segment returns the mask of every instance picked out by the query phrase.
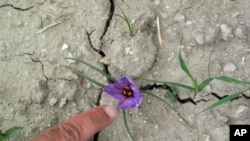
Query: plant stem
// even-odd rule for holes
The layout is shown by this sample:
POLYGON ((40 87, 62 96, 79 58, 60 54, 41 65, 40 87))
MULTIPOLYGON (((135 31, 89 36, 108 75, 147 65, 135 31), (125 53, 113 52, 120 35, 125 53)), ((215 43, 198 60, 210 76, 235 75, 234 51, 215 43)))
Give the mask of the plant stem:
POLYGON ((129 128, 127 123, 126 114, 125 110, 122 110, 123 119, 126 130, 131 140, 131 141, 135 141, 135 140, 129 128))

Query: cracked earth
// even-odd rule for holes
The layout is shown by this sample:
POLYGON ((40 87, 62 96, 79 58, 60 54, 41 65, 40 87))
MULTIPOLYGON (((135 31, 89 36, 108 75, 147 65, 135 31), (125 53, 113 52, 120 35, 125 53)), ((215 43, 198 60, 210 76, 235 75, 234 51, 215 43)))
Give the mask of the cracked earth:
MULTIPOLYGON (((120 0, 95 0, 91 1, 81 0, 1 0, 0 5, 0 107, 1 112, 0 119, 0 128, 5 130, 13 126, 20 126, 24 128, 19 138, 14 140, 26 141, 46 129, 78 113, 89 109, 100 104, 110 104, 115 106, 116 102, 100 92, 100 88, 94 85, 60 66, 61 65, 70 65, 75 67, 104 84, 111 82, 99 74, 87 67, 73 61, 65 60, 64 57, 74 57, 81 58, 117 78, 124 74, 133 75, 140 75, 146 78, 191 84, 189 80, 179 66, 178 59, 178 51, 181 49, 184 58, 191 71, 196 77, 199 82, 209 77, 224 75, 250 82, 250 37, 250 2, 246 0, 237 1, 223 0, 218 1, 170 0, 141 1, 125 0, 127 5, 120 0), (125 23, 113 13, 120 14, 120 6, 131 19, 135 30, 135 35, 130 37, 125 23), (161 48, 159 44, 156 31, 156 16, 160 18, 161 35, 163 43, 161 48), (180 41, 183 36, 184 41, 180 47, 180 41)), ((247 86, 238 86, 214 81, 197 94, 178 87, 179 101, 171 104, 179 110, 194 126, 196 130, 190 130, 170 108, 151 97, 145 95, 142 105, 137 109, 128 110, 128 121, 137 141, 149 141, 154 140, 165 141, 169 140, 184 141, 229 141, 229 124, 250 124, 250 114, 250 91, 245 92, 241 97, 210 111, 198 115, 194 114, 224 96, 243 90, 247 86)), ((121 113, 117 108, 118 118, 112 125, 95 136, 92 140, 107 141, 125 141, 129 140, 123 124, 121 113)), ((136 82, 143 89, 150 89, 159 96, 163 96, 168 87, 141 81, 136 82)))

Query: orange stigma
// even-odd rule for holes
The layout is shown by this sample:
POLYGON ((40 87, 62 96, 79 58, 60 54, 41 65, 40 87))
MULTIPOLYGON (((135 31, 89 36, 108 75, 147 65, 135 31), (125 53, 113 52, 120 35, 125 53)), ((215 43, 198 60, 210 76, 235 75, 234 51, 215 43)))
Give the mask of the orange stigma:
POLYGON ((127 96, 125 97, 129 97, 133 96, 133 92, 130 87, 131 86, 125 86, 123 90, 123 95, 127 96))

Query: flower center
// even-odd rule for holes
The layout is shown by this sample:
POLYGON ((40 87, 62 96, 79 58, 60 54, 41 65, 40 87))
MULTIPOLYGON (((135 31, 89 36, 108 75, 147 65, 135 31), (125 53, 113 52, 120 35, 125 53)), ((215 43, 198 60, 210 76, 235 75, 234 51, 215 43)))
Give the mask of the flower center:
POLYGON ((125 86, 123 89, 123 95, 128 96, 126 97, 130 97, 133 96, 133 92, 130 87, 131 86, 125 86))

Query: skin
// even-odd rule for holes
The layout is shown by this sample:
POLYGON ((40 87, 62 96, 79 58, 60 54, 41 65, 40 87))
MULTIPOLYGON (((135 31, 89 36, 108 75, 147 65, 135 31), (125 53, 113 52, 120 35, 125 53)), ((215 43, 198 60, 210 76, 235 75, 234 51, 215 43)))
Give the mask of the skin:
POLYGON ((51 128, 43 132, 37 136, 30 141, 80 141, 86 141, 94 135, 94 134, 103 129, 109 125, 115 120, 116 116, 116 112, 114 108, 114 107, 106 105, 102 105, 89 110, 89 111, 82 113, 79 114, 66 120, 51 128))

